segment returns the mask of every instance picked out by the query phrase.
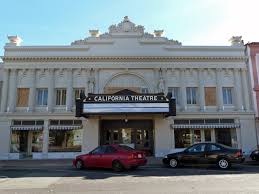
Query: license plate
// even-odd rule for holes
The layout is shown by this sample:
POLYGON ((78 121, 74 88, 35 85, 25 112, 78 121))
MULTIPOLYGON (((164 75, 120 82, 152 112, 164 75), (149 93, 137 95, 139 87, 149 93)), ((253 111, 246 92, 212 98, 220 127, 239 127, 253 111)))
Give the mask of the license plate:
POLYGON ((142 158, 142 155, 140 154, 138 154, 138 158, 142 158))

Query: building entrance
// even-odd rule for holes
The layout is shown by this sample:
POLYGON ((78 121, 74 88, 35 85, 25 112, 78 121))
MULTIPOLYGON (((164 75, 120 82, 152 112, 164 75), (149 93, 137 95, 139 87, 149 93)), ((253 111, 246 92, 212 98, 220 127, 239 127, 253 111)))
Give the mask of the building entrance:
POLYGON ((101 145, 108 144, 124 144, 132 147, 138 150, 140 150, 145 151, 148 156, 153 155, 153 146, 154 142, 153 137, 154 137, 153 132, 153 120, 119 120, 102 120, 101 122, 100 135, 101 145))

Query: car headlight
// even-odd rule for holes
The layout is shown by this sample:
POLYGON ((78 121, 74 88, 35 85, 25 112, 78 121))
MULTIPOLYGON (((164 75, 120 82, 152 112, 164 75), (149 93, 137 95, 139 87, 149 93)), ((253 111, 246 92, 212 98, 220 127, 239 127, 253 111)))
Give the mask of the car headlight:
POLYGON ((259 154, 259 150, 255 150, 257 151, 254 151, 254 154, 259 154))
POLYGON ((167 154, 165 157, 164 155, 164 158, 168 158, 167 154))

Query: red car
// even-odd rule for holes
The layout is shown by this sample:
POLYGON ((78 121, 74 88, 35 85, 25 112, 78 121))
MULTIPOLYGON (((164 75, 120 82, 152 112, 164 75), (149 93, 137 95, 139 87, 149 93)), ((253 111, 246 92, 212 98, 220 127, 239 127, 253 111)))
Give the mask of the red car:
POLYGON ((115 171, 121 171, 125 169, 134 169, 138 167, 139 166, 144 166, 147 162, 144 152, 140 151, 138 151, 130 147, 123 145, 102 145, 87 154, 77 156, 73 161, 73 165, 78 169, 88 168, 92 167, 103 168, 111 168, 115 171))

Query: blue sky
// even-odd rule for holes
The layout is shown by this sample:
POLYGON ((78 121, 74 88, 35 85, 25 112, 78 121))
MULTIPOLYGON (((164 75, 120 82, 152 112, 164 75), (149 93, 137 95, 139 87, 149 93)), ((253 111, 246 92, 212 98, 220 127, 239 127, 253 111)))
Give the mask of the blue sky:
POLYGON ((99 29, 101 33, 106 32, 111 24, 116 24, 120 22, 125 15, 129 16, 130 20, 138 25, 143 25, 147 31, 152 33, 156 29, 163 29, 166 36, 180 41, 185 45, 229 45, 228 40, 232 35, 242 35, 245 42, 259 41, 259 27, 257 19, 259 19, 258 10, 259 4, 258 0, 176 0, 131 0, 129 1, 115 0, 17 0, 0 0, 0 57, 4 54, 3 47, 7 41, 7 35, 19 35, 23 40, 22 45, 69 45, 72 41, 85 38, 88 34, 88 29, 99 29))

